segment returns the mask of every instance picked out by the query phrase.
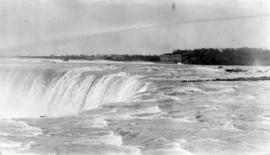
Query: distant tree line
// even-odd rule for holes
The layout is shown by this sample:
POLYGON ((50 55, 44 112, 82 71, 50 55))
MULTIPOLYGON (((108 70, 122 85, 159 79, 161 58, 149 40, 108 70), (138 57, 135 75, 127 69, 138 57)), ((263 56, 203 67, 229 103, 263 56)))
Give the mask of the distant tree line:
POLYGON ((52 59, 60 59, 64 61, 73 60, 103 60, 120 61, 145 61, 156 62, 160 60, 160 56, 156 55, 121 55, 111 54, 109 55, 62 55, 56 56, 58 55, 42 56, 20 56, 18 57, 29 58, 35 58, 52 59))
POLYGON ((222 49, 206 48, 190 50, 177 50, 173 51, 172 55, 176 54, 180 54, 182 57, 182 63, 187 64, 192 64, 213 65, 270 65, 270 50, 255 48, 247 48, 243 47, 245 48, 226 48, 222 49))

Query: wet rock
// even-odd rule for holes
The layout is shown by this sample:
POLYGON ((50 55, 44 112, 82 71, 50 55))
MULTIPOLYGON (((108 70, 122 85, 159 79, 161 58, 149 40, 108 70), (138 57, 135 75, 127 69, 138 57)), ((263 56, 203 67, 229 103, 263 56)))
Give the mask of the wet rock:
POLYGON ((226 72, 233 73, 246 72, 249 70, 239 69, 241 68, 237 68, 235 69, 225 69, 226 72))

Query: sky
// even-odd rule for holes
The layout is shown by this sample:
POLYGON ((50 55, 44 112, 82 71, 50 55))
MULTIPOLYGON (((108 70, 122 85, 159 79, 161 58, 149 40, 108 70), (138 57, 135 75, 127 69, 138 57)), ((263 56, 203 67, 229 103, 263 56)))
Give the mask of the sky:
POLYGON ((270 0, 151 0, 0 0, 0 54, 23 55, 48 55, 53 54, 57 55, 68 54, 157 54, 170 52, 177 49, 244 47, 270 48, 270 0))

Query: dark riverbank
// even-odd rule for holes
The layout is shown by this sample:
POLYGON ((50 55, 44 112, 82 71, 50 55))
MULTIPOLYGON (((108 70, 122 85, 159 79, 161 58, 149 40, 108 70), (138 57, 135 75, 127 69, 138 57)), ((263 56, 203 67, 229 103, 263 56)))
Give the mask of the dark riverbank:
POLYGON ((222 49, 206 48, 201 48, 203 49, 185 50, 176 50, 171 53, 171 56, 174 57, 174 55, 179 55, 179 53, 182 57, 182 63, 187 64, 209 65, 270 65, 270 50, 255 48, 226 48, 222 49))
POLYGON ((245 77, 229 78, 221 78, 207 79, 191 80, 183 80, 180 82, 206 82, 210 81, 208 82, 223 81, 236 81, 234 82, 241 81, 269 81, 270 79, 270 77, 268 76, 263 76, 261 77, 245 77))

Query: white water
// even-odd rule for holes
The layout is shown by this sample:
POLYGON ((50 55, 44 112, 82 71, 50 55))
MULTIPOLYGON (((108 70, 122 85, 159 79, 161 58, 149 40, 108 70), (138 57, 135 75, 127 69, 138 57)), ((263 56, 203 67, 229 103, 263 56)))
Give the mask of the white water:
POLYGON ((28 117, 51 116, 60 116, 70 114, 74 114, 86 110, 96 108, 103 104, 118 102, 126 102, 138 92, 145 90, 145 86, 146 84, 141 76, 131 75, 124 73, 116 73, 98 74, 86 68, 72 69, 65 71, 60 71, 49 69, 23 69, 10 68, 0 71, 0 99, 1 97, 0 106, 0 117, 28 117))
POLYGON ((256 155, 269 154, 270 138, 270 112, 269 103, 270 82, 263 81, 207 82, 181 82, 181 80, 187 80, 258 76, 270 76, 270 68, 247 68, 248 73, 226 73, 224 69, 213 66, 197 66, 154 64, 108 63, 110 62, 96 63, 55 62, 55 63, 36 60, 32 62, 23 60, 19 62, 15 61, 0 63, 0 154, 5 155, 111 155, 176 155, 180 154, 193 155, 206 155, 210 154, 221 155, 231 154, 236 155, 256 155), (266 71, 261 74, 262 69, 266 71), (50 116, 44 118, 39 116, 50 116))

